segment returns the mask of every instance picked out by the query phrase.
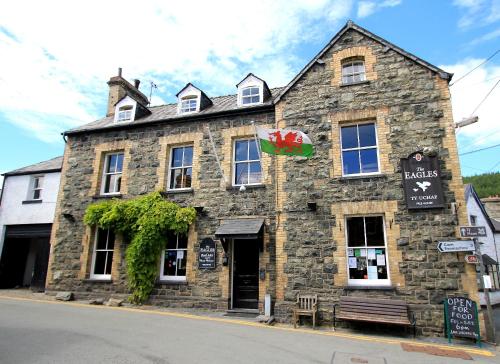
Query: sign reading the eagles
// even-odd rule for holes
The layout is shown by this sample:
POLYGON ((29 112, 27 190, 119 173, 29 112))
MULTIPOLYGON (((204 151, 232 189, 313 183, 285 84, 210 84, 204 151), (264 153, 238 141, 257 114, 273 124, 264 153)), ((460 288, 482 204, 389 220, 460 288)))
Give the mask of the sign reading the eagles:
POLYGON ((408 209, 420 209, 439 208, 444 207, 444 201, 441 182, 438 157, 425 156, 422 152, 417 152, 412 154, 407 158, 401 158, 401 164, 404 190, 405 190, 406 201, 408 209))

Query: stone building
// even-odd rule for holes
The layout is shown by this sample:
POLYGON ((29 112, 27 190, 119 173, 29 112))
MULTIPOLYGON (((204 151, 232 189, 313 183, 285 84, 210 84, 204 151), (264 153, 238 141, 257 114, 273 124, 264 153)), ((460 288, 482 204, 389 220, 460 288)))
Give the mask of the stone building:
POLYGON ((443 299, 449 295, 463 295, 478 299, 474 268, 464 262, 463 254, 438 253, 437 240, 456 238, 459 226, 468 223, 457 152, 448 85, 452 75, 424 61, 349 21, 286 87, 270 89, 265 82, 251 73, 238 84, 236 95, 210 97, 190 83, 179 92, 176 104, 148 108, 146 97, 119 74, 108 82, 110 88, 107 117, 64 133, 67 139, 59 198, 53 232, 48 291, 72 290, 77 297, 127 295, 124 254, 128 242, 112 232, 86 227, 81 220, 89 203, 112 197, 126 199, 161 189, 167 199, 197 208, 198 217, 186 236, 171 236, 158 267, 158 281, 150 302, 170 306, 204 308, 218 310, 262 310, 265 295, 270 294, 276 319, 289 321, 297 293, 319 294, 320 321, 330 323, 333 305, 343 295, 405 299, 416 316, 419 333, 439 336, 443 331, 443 299), (438 158, 442 203, 431 209, 408 209, 400 160, 411 155, 420 161, 423 151, 438 158), (289 128, 306 132, 314 142, 315 155, 311 158, 259 155, 255 142, 253 124, 269 128, 289 128), (216 244, 216 266, 211 269, 200 268, 199 256, 200 243, 212 238, 216 244))

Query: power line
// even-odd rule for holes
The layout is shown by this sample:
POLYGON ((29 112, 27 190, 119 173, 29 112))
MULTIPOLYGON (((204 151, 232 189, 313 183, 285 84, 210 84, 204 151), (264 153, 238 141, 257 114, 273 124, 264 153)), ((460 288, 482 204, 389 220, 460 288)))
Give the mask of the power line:
POLYGON ((490 90, 487 94, 474 110, 471 114, 470 116, 472 116, 478 109, 482 104, 485 101, 500 82, 500 80, 498 80, 495 84, 490 90))
POLYGON ((483 65, 493 58, 496 54, 500 52, 500 49, 499 49, 493 53, 493 54, 480 64, 475 67, 464 75, 454 82, 450 84, 450 87, 454 85, 467 76, 475 70, 483 65))
POLYGON ((490 149, 500 146, 500 144, 496 144, 496 145, 491 146, 475 150, 463 153, 460 153, 459 156, 461 156, 474 153, 481 151, 490 149))

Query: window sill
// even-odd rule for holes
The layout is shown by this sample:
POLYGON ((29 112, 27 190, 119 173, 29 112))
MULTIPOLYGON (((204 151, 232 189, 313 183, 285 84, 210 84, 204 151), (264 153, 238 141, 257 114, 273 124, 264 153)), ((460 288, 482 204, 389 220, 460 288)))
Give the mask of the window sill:
POLYGON ((92 196, 92 199, 96 200, 97 199, 109 199, 116 198, 120 199, 124 196, 121 194, 102 194, 100 195, 96 195, 92 196))
POLYGON ((22 204, 35 204, 42 203, 42 200, 40 199, 38 200, 28 200, 22 201, 22 204))
POLYGON ((88 283, 111 283, 113 282, 111 278, 110 279, 94 278, 86 278, 88 279, 84 279, 83 282, 88 283))
POLYGON ((339 178, 340 181, 349 180, 361 179, 376 178, 384 178, 388 175, 381 173, 377 174, 373 174, 359 175, 347 176, 343 176, 339 178))
POLYGON ((360 85, 370 84, 370 81, 369 80, 365 80, 365 81, 356 82, 344 84, 341 84, 340 87, 346 87, 360 85))
POLYGON ((349 286, 348 284, 348 286, 344 286, 344 290, 378 290, 393 291, 397 288, 395 287, 390 285, 388 286, 381 286, 373 285, 375 286, 365 285, 357 285, 359 286, 353 285, 349 286))
POLYGON ((174 189, 165 191, 165 194, 169 195, 172 194, 179 194, 192 193, 194 192, 193 188, 189 188, 185 189, 174 189))
POLYGON ((186 285, 188 284, 186 280, 170 280, 161 279, 157 280, 158 285, 159 284, 166 285, 173 285, 171 286, 180 285, 186 285))
POLYGON ((242 186, 244 186, 246 190, 253 189, 265 189, 267 185, 263 184, 256 184, 254 185, 250 185, 232 186, 228 186, 226 189, 226 190, 231 191, 239 191, 242 186))

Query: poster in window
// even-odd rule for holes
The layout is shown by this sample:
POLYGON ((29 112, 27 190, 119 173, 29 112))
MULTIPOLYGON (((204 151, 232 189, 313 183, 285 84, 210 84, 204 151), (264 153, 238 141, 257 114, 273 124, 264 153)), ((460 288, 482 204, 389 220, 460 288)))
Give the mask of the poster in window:
POLYGON ((368 279, 378 279, 378 277, 377 266, 369 266, 367 267, 368 279))
POLYGON ((407 209, 423 209, 440 208, 444 207, 444 198, 442 190, 439 161, 436 156, 427 156, 420 152, 416 152, 411 154, 408 158, 401 158, 401 165, 403 184, 406 199, 407 209))
POLYGON ((376 249, 371 248, 367 250, 369 251, 368 252, 367 259, 372 260, 376 259, 375 250, 376 249))
POLYGON ((383 266, 387 265, 385 263, 385 254, 380 254, 378 255, 377 256, 377 266, 383 266))
POLYGON ((355 257, 349 257, 348 262, 349 268, 352 269, 356 269, 357 267, 357 258, 355 257))
POLYGON ((348 248, 348 256, 350 257, 354 256, 354 249, 352 248, 348 248))

